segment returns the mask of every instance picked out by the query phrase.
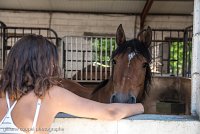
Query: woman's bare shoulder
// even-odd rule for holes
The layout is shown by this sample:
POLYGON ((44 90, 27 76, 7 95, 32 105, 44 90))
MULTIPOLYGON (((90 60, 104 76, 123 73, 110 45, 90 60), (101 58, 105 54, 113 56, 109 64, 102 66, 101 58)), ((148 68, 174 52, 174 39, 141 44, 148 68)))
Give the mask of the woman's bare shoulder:
POLYGON ((66 89, 59 86, 54 85, 54 86, 50 88, 48 92, 50 96, 51 97, 55 98, 59 97, 60 99, 61 95, 68 93, 69 92, 71 92, 66 89))
POLYGON ((58 86, 54 86, 49 89, 47 97, 53 101, 57 103, 59 102, 62 103, 64 99, 65 101, 67 97, 68 98, 67 100, 71 98, 77 97, 78 96, 68 90, 64 88, 58 86))
POLYGON ((50 88, 48 92, 48 95, 45 96, 46 100, 50 100, 49 101, 53 107, 57 107, 56 108, 55 112, 64 112, 66 108, 70 107, 71 104, 77 101, 81 98, 83 97, 80 97, 66 89, 58 86, 54 86, 50 88))

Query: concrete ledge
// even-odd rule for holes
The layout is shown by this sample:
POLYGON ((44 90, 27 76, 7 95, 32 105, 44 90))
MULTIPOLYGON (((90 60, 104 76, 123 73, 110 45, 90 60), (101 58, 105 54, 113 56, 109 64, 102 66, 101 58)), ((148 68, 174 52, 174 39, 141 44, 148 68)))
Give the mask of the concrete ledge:
POLYGON ((190 116, 162 115, 152 115, 146 114, 133 116, 119 121, 104 121, 89 119, 79 118, 64 114, 59 114, 55 119, 54 123, 52 125, 52 132, 49 133, 54 134, 54 133, 59 134, 199 134, 200 130, 200 122, 197 117, 190 116), (53 129, 57 130, 59 131, 53 131, 53 129))

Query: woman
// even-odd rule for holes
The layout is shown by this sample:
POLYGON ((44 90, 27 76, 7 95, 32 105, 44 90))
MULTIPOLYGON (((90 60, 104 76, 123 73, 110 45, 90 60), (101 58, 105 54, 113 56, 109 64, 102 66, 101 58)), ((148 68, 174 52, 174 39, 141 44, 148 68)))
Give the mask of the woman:
POLYGON ((86 99, 78 96, 67 90, 63 88, 58 86, 59 84, 56 80, 59 76, 58 55, 57 50, 54 44, 49 41, 45 38, 39 35, 29 35, 24 37, 17 41, 10 51, 4 68, 2 71, 0 82, 0 133, 35 133, 39 134, 44 133, 48 133, 43 131, 36 131, 42 128, 49 128, 51 125, 57 113, 62 112, 81 117, 92 118, 103 120, 118 120, 125 117, 137 114, 140 114, 144 112, 143 105, 139 103, 137 104, 105 104, 86 99))

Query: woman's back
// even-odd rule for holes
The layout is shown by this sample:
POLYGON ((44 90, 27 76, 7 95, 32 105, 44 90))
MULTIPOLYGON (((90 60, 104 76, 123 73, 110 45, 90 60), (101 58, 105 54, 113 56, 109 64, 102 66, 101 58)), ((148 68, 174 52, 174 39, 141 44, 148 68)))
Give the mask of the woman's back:
MULTIPOLYGON (((36 112, 38 97, 36 96, 35 95, 33 91, 25 95, 19 100, 18 100, 11 113, 11 115, 14 125, 21 130, 23 130, 26 132, 31 129, 36 112)), ((56 109, 55 104, 53 104, 51 100, 49 95, 45 95, 41 102, 41 106, 39 110, 39 113, 36 125, 37 130, 39 130, 40 134, 42 129, 49 128, 51 125, 57 112, 56 113, 54 109, 56 109)), ((8 108, 6 102, 6 98, 0 98, 0 110, 1 108, 0 117, 0 122, 3 119, 8 111, 8 108)), ((14 102, 10 100, 10 105, 12 106, 14 102)), ((51 90, 49 90, 49 94, 51 94, 51 90)), ((44 132, 46 131, 42 132, 42 133, 46 133, 44 132)))
MULTIPOLYGON (((0 113, 0 122, 3 118, 3 124, 6 124, 4 120, 9 123, 9 119, 7 120, 5 119, 10 118, 10 123, 15 124, 18 128, 25 129, 30 129, 32 126, 34 118, 37 114, 36 110, 38 106, 40 110, 39 113, 39 118, 37 126, 45 127, 49 127, 53 120, 54 115, 52 113, 52 109, 51 101, 47 101, 49 97, 46 97, 48 92, 53 86, 57 84, 57 79, 59 76, 58 55, 56 46, 51 42, 42 36, 38 35, 27 35, 18 40, 12 48, 9 53, 4 67, 1 72, 0 83, 0 96, 2 105, 0 105, 1 110, 0 113), (15 101, 10 102, 18 101, 12 111, 10 110, 9 105, 7 107, 5 104, 6 97, 1 98, 6 94, 15 101), (42 98, 41 109, 38 105, 38 99, 42 98)), ((0 128, 7 126, 0 124, 0 128)))

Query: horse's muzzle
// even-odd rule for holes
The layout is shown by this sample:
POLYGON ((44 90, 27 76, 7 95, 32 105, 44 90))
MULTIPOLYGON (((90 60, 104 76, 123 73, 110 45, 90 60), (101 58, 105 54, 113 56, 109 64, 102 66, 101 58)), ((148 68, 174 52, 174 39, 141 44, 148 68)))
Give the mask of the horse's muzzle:
POLYGON ((116 93, 112 95, 110 99, 110 103, 136 103, 136 97, 134 95, 128 94, 128 95, 120 93, 116 93))

